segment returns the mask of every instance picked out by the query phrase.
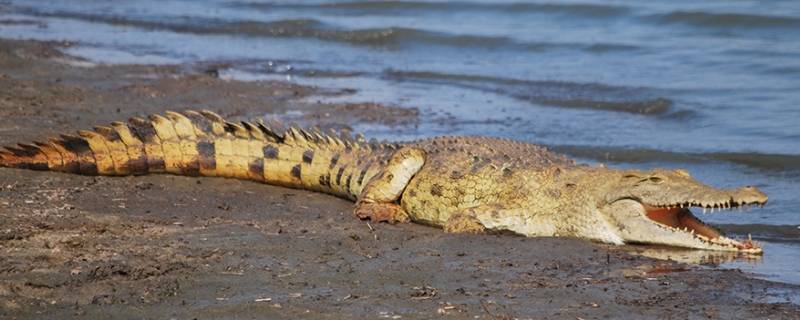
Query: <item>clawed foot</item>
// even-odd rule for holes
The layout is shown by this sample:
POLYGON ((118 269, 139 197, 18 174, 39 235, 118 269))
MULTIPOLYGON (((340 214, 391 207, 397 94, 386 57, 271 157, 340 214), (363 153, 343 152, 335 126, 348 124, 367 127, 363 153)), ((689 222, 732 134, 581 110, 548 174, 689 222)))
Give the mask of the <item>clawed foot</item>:
POLYGON ((389 223, 406 222, 410 221, 408 214, 399 205, 392 203, 379 203, 359 202, 356 206, 355 211, 355 215, 361 219, 369 219, 374 222, 387 222, 389 223))

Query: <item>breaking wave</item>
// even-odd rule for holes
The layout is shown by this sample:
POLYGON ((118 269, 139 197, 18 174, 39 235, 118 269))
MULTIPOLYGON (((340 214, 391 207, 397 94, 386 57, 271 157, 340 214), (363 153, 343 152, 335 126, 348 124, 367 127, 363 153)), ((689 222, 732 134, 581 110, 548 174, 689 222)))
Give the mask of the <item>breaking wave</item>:
POLYGON ((704 153, 683 153, 648 149, 584 146, 550 146, 553 150, 577 157, 601 161, 631 163, 643 163, 660 161, 686 163, 694 163, 718 161, 733 163, 759 169, 775 171, 785 171, 800 172, 800 155, 767 154, 757 153, 716 152, 704 153))
POLYGON ((536 3, 481 3, 457 1, 439 2, 404 1, 354 1, 348 2, 305 4, 276 4, 253 2, 240 2, 231 4, 230 6, 254 8, 266 11, 280 9, 333 11, 339 14, 396 14, 441 13, 468 12, 512 14, 551 13, 578 15, 586 17, 611 17, 623 15, 629 12, 629 7, 614 5, 588 4, 536 3))
POLYGON ((656 20, 662 23, 680 23, 687 24, 699 27, 722 28, 738 27, 743 28, 791 28, 800 27, 800 19, 789 17, 766 15, 731 13, 716 13, 683 11, 677 11, 666 14, 655 15, 656 20))
POLYGON ((353 45, 381 47, 406 47, 416 45, 433 45, 450 47, 495 50, 499 48, 533 52, 564 49, 583 50, 587 52, 602 53, 612 51, 628 51, 639 50, 638 46, 612 43, 586 43, 525 42, 502 36, 489 36, 465 34, 453 34, 406 27, 391 27, 352 29, 342 29, 315 19, 306 18, 286 19, 271 21, 229 21, 199 18, 175 18, 155 20, 126 17, 70 12, 41 12, 30 8, 24 11, 28 15, 56 18, 64 18, 112 25, 195 34, 215 34, 237 36, 292 38, 310 38, 327 41, 345 43, 353 45))
POLYGON ((662 115, 668 112, 673 103, 670 99, 657 96, 650 90, 646 88, 625 87, 591 83, 580 83, 560 81, 541 81, 523 80, 471 75, 449 74, 430 72, 398 71, 390 70, 386 72, 390 79, 402 81, 412 81, 434 83, 490 92, 510 96, 514 98, 542 105, 569 108, 575 108, 622 112, 646 115, 662 115))

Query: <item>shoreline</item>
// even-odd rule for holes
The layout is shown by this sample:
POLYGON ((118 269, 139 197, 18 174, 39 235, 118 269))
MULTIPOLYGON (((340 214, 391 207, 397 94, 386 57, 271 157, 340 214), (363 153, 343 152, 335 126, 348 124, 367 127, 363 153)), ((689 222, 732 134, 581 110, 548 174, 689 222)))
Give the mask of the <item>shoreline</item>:
MULTIPOLYGON (((638 315, 642 318, 799 318, 799 306, 779 299, 800 293, 800 286, 754 279, 736 270, 718 270, 635 255, 630 250, 573 239, 553 238, 534 239, 500 235, 448 235, 437 229, 413 224, 369 224, 352 216, 352 203, 325 195, 237 180, 160 175, 136 177, 93 177, 0 168, 0 318, 135 317, 139 318, 190 317, 236 318, 249 317, 290 318, 428 318, 444 315, 455 318, 617 318, 638 315)), ((335 129, 362 122, 401 127, 417 123, 417 109, 368 104, 328 104, 307 102, 311 96, 329 94, 320 89, 277 81, 245 82, 219 79, 202 68, 190 66, 94 65, 60 54, 57 43, 0 39, 0 145, 23 142, 171 109, 208 108, 232 119, 277 114, 291 120, 335 129)))

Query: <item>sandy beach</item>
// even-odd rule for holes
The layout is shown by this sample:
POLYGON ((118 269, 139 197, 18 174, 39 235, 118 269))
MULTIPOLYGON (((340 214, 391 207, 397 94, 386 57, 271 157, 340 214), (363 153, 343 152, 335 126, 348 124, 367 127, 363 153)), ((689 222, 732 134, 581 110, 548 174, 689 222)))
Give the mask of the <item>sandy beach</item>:
MULTIPOLYGON (((451 235, 434 228, 411 224, 371 224, 353 217, 351 202, 325 195, 237 180, 159 175, 131 177, 94 177, 0 168, 0 319, 130 318, 143 319, 300 319, 429 319, 602 319, 606 318, 699 319, 800 319, 800 309, 787 298, 800 294, 800 286, 757 280, 742 272, 643 257, 630 248, 609 246, 571 239, 525 238, 507 235, 451 235)), ((97 65, 61 54, 58 49, 70 43, 0 40, 0 144, 30 141, 127 118, 171 110, 210 109, 232 119, 269 115, 325 127, 344 128, 355 123, 373 123, 398 127, 413 126, 419 116, 415 109, 371 104, 331 104, 310 102, 317 96, 343 93, 275 81, 244 82, 220 79, 213 63, 193 65, 97 65)))

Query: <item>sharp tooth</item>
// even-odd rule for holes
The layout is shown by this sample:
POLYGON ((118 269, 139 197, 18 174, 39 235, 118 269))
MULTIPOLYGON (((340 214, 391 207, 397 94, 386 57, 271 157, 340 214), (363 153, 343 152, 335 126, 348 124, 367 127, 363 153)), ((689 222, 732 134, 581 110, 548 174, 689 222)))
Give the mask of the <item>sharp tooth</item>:
POLYGON ((707 214, 707 210, 706 207, 702 207, 704 208, 702 210, 703 214, 707 214))

